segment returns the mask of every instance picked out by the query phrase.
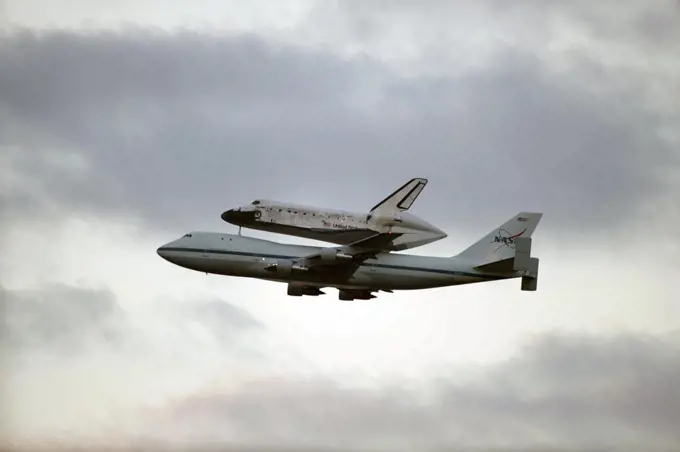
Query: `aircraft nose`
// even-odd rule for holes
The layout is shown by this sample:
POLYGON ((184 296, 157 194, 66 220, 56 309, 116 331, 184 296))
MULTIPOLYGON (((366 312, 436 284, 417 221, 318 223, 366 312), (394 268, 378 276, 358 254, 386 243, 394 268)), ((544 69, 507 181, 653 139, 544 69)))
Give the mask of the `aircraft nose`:
POLYGON ((162 246, 157 249, 157 254, 161 257, 167 260, 168 254, 168 252, 165 246, 162 246))
POLYGON ((238 210, 236 209, 229 209, 221 214, 221 219, 226 222, 230 222, 234 220, 238 215, 238 210))
POLYGON ((255 212, 251 211, 243 211, 239 208, 235 209, 230 209, 226 211, 221 214, 221 218, 226 222, 237 225, 242 225, 246 223, 254 221, 257 217, 255 212))

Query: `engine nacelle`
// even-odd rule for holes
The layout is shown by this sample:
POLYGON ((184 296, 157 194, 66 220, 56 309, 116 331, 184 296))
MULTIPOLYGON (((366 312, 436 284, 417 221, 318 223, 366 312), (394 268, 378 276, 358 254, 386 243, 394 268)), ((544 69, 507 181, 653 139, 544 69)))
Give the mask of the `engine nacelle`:
POLYGON ((306 286, 302 284, 292 283, 288 283, 287 290, 287 294, 290 296, 305 296, 303 295, 312 296, 316 296, 322 295, 326 294, 317 287, 306 286))
POLYGON ((376 296, 371 293, 367 291, 366 292, 360 291, 353 291, 339 290, 339 300, 347 301, 356 300, 354 299, 366 300, 376 298, 376 296))
POLYGON ((291 283, 289 283, 287 287, 287 295, 292 296, 303 296, 305 291, 305 290, 304 286, 291 283))
POLYGON ((335 261, 337 257, 337 250, 330 248, 323 248, 320 252, 320 259, 323 261, 335 261))
POLYGON ((338 260, 350 260, 353 258, 352 256, 342 252, 337 249, 331 248, 323 248, 320 252, 320 259, 325 262, 332 262, 338 260))
POLYGON ((353 295, 350 293, 343 291, 339 291, 339 295, 338 296, 339 300, 346 301, 350 301, 355 299, 353 295))

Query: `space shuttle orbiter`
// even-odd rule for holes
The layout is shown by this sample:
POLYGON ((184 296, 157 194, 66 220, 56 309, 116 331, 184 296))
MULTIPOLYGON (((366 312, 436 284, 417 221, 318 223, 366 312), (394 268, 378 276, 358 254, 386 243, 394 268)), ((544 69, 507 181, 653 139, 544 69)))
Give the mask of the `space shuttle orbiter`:
POLYGON ((413 178, 392 193, 366 213, 360 213, 314 207, 261 199, 255 200, 248 205, 225 211, 221 216, 224 221, 242 227, 344 245, 350 245, 383 249, 387 251, 396 251, 408 249, 434 242, 447 237, 446 233, 422 219, 408 212, 429 181, 424 178, 413 178))

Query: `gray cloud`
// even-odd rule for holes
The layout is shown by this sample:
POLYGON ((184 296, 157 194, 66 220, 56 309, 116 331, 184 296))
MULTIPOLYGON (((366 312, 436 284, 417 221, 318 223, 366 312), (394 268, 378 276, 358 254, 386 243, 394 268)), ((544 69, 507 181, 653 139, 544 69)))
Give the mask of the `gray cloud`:
POLYGON ((169 423, 178 437, 185 433, 207 444, 233 441, 263 445, 354 448, 386 447, 395 450, 454 447, 464 450, 481 447, 487 448, 581 450, 592 448, 623 450, 640 447, 646 450, 671 450, 680 443, 676 422, 680 414, 680 397, 675 384, 680 367, 680 337, 676 334, 663 337, 647 337, 633 334, 610 337, 548 334, 535 337, 521 353, 506 362, 483 369, 472 381, 453 372, 431 386, 426 394, 397 387, 380 391, 351 389, 328 380, 315 380, 294 382, 274 380, 251 384, 236 392, 199 394, 173 406, 169 423))
MULTIPOLYGON (((534 0, 511 6, 502 0, 485 0, 473 3, 436 0, 424 0, 416 4, 401 0, 388 0, 366 3, 359 0, 349 0, 338 4, 335 12, 341 15, 335 20, 349 32, 360 33, 368 41, 381 38, 380 31, 394 27, 426 30, 427 26, 436 27, 461 21, 482 19, 478 27, 483 34, 492 26, 517 33, 503 37, 509 42, 522 42, 539 37, 562 38, 565 31, 571 32, 571 39, 586 36, 602 42, 617 43, 636 49, 643 47, 653 49, 657 55, 664 54, 668 55, 679 46, 676 38, 680 35, 677 25, 680 21, 678 16, 679 6, 675 0, 662 0, 652 3, 631 2, 623 4, 614 0, 604 0, 594 5, 586 1, 561 2, 534 0), (522 30, 516 28, 531 23, 533 27, 522 30), (562 28, 554 27, 561 22, 562 28)), ((424 43, 438 45, 432 34, 422 33, 410 36, 414 43, 424 43)), ((318 20, 327 12, 320 3, 318 20)), ((471 31, 465 28, 461 33, 471 31)), ((446 39, 449 35, 438 37, 446 39)))
POLYGON ((274 44, 253 36, 224 38, 187 33, 167 34, 140 31, 123 34, 23 33, 5 35, 0 53, 0 134, 5 142, 20 147, 9 168, 19 178, 30 178, 32 183, 13 187, 2 196, 3 210, 12 218, 29 214, 42 217, 83 210, 140 216, 160 227, 176 230, 225 227, 219 218, 222 209, 261 197, 357 209, 367 208, 405 178, 418 174, 431 178, 431 185, 414 211, 439 224, 464 228, 473 221, 494 224, 520 208, 546 210, 555 231, 577 224, 594 228, 625 227, 634 217, 636 207, 673 188, 665 177, 674 164, 670 144, 653 131, 659 117, 636 104, 637 91, 623 89, 593 97, 583 73, 589 64, 575 65, 562 76, 550 71, 543 61, 521 51, 505 49, 491 65, 456 76, 402 78, 379 61, 368 58, 341 59, 329 53, 274 44), (89 171, 85 175, 56 163, 55 156, 68 151, 80 155, 89 171))
MULTIPOLYGON (((80 352, 91 351, 92 346, 99 347, 105 346, 112 349, 131 345, 145 350, 149 345, 145 340, 145 332, 137 330, 129 314, 119 306, 116 296, 107 289, 97 290, 59 284, 51 284, 33 290, 13 291, 0 287, 0 311, 2 315, 2 327, 0 331, 0 344, 7 352, 18 355, 35 351, 52 353, 56 352, 71 356, 80 352)), ((238 338, 247 332, 265 327, 247 312, 222 300, 197 300, 178 306, 172 306, 166 302, 159 306, 167 313, 170 309, 177 318, 173 320, 178 327, 189 322, 197 322, 213 335, 221 345, 235 351, 239 343, 238 338)), ((188 341, 191 335, 187 333, 183 338, 188 341)))
POLYGON ((34 348, 72 353, 80 351, 91 339, 107 342, 113 342, 120 338, 118 326, 124 317, 123 311, 118 307, 114 294, 107 290, 93 290, 55 284, 47 286, 39 290, 10 291, 0 287, 0 308, 2 315, 1 343, 7 349, 16 352, 34 348))
POLYGON ((195 319, 211 332, 219 341, 225 345, 231 344, 240 335, 246 330, 263 329, 264 325, 253 317, 250 313, 234 305, 225 302, 221 300, 210 300, 190 308, 195 319))

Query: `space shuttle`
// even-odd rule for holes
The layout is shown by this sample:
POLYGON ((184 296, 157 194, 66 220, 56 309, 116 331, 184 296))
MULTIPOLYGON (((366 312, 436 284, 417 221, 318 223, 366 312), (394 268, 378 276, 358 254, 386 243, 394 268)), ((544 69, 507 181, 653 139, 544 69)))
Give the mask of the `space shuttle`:
POLYGON ((446 233, 424 220, 408 212, 429 181, 424 178, 413 178, 366 212, 353 212, 294 204, 262 199, 253 200, 250 204, 225 211, 221 216, 224 221, 237 226, 252 229, 362 248, 380 249, 386 251, 399 251, 413 248, 434 242, 447 237, 446 233))

